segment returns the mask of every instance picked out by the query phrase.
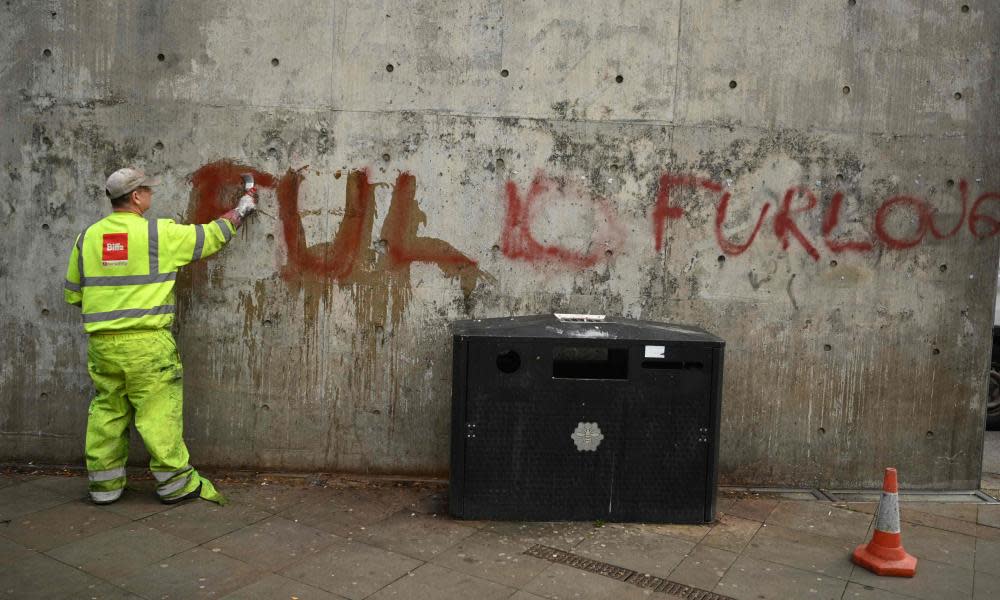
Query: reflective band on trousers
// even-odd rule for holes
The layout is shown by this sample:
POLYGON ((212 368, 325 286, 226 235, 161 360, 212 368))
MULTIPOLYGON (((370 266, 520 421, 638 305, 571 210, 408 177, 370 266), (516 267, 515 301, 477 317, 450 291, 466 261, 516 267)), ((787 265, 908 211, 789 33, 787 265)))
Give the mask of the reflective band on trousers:
POLYGON ((175 476, 185 472, 192 469, 191 465, 187 465, 176 471, 165 472, 153 471, 153 475, 158 482, 163 482, 168 480, 175 476))
POLYGON ((96 482, 108 481, 126 476, 126 472, 124 466, 112 469, 99 471, 90 471, 88 474, 89 481, 96 482))
POLYGON ((134 318, 151 315, 172 314, 175 309, 174 305, 163 305, 147 309, 124 309, 112 311, 92 313, 87 313, 82 315, 84 323, 90 323, 117 319, 120 318, 134 318))
POLYGON ((157 494, 162 497, 167 496, 175 492, 184 488, 191 480, 191 476, 189 475, 186 477, 182 477, 176 481, 157 488, 157 494))
POLYGON ((201 259, 203 251, 204 245, 205 234, 203 225, 196 225, 196 239, 192 259, 194 261, 201 259))
POLYGON ((227 242, 231 240, 232 234, 228 225, 228 220, 221 218, 214 221, 221 231, 227 242))
POLYGON ((170 273, 143 275, 129 275, 90 277, 81 278, 81 287, 136 285, 165 282, 176 280, 176 272, 170 273))
POLYGON ((97 502, 107 502, 116 500, 123 494, 123 489, 117 489, 119 490, 107 491, 94 491, 90 492, 91 498, 97 502))

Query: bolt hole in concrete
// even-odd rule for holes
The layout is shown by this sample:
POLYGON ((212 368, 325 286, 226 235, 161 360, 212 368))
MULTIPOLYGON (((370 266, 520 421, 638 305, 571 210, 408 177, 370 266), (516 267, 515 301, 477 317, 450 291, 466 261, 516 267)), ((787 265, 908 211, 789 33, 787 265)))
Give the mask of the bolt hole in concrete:
POLYGON ((161 62, 165 61, 165 55, 161 53, 159 54, 157 54, 157 59, 160 63, 161 62))
POLYGON ((939 348, 935 348, 932 350, 932 354, 934 355, 938 355, 940 354, 940 350, 939 348))
POLYGON ((383 161, 388 162, 390 159, 391 158, 389 154, 388 153, 384 153, 382 156, 383 161))
POLYGON ((955 183, 953 179, 948 179, 946 183, 947 187, 952 187, 956 184, 955 183))
POLYGON ((610 257, 614 255, 613 250, 609 249, 605 251, 605 256, 610 257))
POLYGON ((848 5, 852 7, 856 5, 856 0, 848 0, 848 5))
POLYGON ((48 398, 48 394, 44 392, 42 392, 40 396, 40 398, 44 400, 48 398))
POLYGON ((272 321, 270 320, 264 320, 263 323, 264 326, 268 327, 272 325, 272 321))
POLYGON ((502 158, 498 158, 497 160, 496 158, 496 169, 500 169, 504 168, 505 164, 505 162, 502 158))
POLYGON ((829 264, 831 268, 832 267, 836 267, 838 266, 838 262, 835 260, 831 260, 829 264))
POLYGON ((46 57, 50 57, 52 53, 50 49, 44 49, 43 51, 43 55, 46 57))
POLYGON ((273 242, 274 240, 274 235, 272 234, 267 234, 266 236, 266 240, 269 242, 273 242))
POLYGON ((823 348, 824 348, 825 351, 830 351, 832 350, 832 346, 829 344, 824 344, 823 348))
POLYGON ((386 71, 390 73, 394 71, 394 68, 392 64, 387 64, 385 68, 386 68, 386 71))
POLYGON ((42 229, 44 230, 48 230, 49 229, 49 225, 47 223, 43 223, 42 225, 42 229))
POLYGON ((934 433, 933 431, 927 431, 925 435, 926 435, 927 438, 933 438, 935 434, 934 433))
POLYGON ((844 95, 847 95, 851 92, 851 88, 848 86, 844 86, 842 89, 842 91, 844 95))
POLYGON ((610 167, 613 172, 615 172, 619 171, 620 167, 618 164, 612 164, 610 167))
POLYGON ((41 313, 43 316, 47 316, 49 314, 49 310, 47 309, 42 309, 41 313))
POLYGON ((961 100, 962 98, 962 94, 958 92, 957 91, 954 95, 954 98, 957 100, 961 100))
POLYGON ((620 83, 619 84, 623 82, 623 76, 621 75, 617 75, 615 78, 616 83, 620 83))
POLYGON ((272 57, 271 62, 272 67, 276 67, 279 66, 280 62, 278 58, 273 58, 272 57))
POLYGON ((825 428, 821 427, 816 431, 821 435, 824 435, 826 432, 825 428))
POLYGON ((269 411, 270 409, 269 405, 265 404, 264 404, 260 407, 265 411, 269 411))
POLYGON ((732 172, 730 169, 726 169, 723 171, 723 175, 727 178, 731 177, 733 173, 732 172))
POLYGON ((50 147, 52 146, 52 140, 48 137, 47 136, 42 138, 42 142, 45 146, 50 147))
POLYGON ((967 13, 970 11, 970 7, 967 5, 962 5, 961 10, 961 12, 966 13, 967 13))
POLYGON ((491 247, 491 251, 495 253, 500 251, 500 247, 498 245, 494 245, 491 247))
POLYGON ((164 145, 161 141, 157 141, 154 145, 154 149, 157 150, 162 150, 164 149, 164 145))
POLYGON ((939 268, 940 272, 944 273, 945 272, 947 271, 947 266, 946 264, 942 264, 939 268))
POLYGON ((500 72, 501 77, 503 77, 505 78, 509 76, 509 71, 506 69, 502 69, 500 72))
POLYGON ((737 82, 735 80, 731 80, 729 83, 729 87, 734 90, 737 86, 737 82))
POLYGON ((267 149, 267 155, 272 159, 277 159, 279 154, 277 149, 273 147, 271 147, 267 149))
POLYGON ((717 263, 718 261, 719 265, 723 265, 725 263, 726 259, 727 258, 723 255, 719 255, 717 258, 717 263))
POLYGON ((844 175, 841 173, 837 173, 835 178, 836 178, 837 181, 843 181, 844 179, 844 175))

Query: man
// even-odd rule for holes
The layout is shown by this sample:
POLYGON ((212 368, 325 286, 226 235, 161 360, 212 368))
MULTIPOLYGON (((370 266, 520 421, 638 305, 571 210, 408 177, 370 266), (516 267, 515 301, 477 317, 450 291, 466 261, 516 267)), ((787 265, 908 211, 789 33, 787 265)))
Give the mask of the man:
POLYGON ((112 213, 86 228, 77 238, 68 265, 64 293, 67 303, 80 306, 88 344, 88 370, 97 391, 90 405, 86 438, 86 462, 92 501, 104 505, 118 500, 125 489, 129 426, 132 417, 150 455, 150 467, 157 481, 157 493, 161 501, 169 504, 200 497, 223 505, 225 498, 189 464, 189 454, 182 436, 182 367, 170 327, 174 320, 174 287, 177 269, 193 261, 213 255, 228 243, 245 218, 257 208, 252 180, 246 176, 246 191, 235 208, 215 221, 204 225, 182 225, 168 219, 147 220, 142 216, 151 208, 153 188, 159 181, 132 167, 115 171, 106 181, 106 193, 112 204, 112 213))

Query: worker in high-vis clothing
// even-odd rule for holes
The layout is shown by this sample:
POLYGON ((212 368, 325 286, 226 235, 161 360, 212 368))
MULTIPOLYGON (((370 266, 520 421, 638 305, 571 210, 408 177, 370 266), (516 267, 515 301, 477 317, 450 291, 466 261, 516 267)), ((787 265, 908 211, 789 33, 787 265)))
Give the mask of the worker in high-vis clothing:
POLYGON ((144 219, 144 214, 151 208, 153 189, 160 181, 135 168, 123 168, 110 175, 105 184, 113 212, 83 230, 77 237, 71 253, 64 286, 65 301, 81 308, 84 330, 88 334, 87 367, 97 391, 89 407, 85 452, 91 499, 100 505, 117 501, 125 490, 129 429, 132 417, 150 456, 150 468, 157 482, 156 491, 160 501, 170 504, 200 497, 223 505, 225 498, 190 465, 188 450, 183 439, 182 404, 183 393, 182 366, 171 330, 175 312, 174 286, 178 268, 220 251, 231 239, 245 218, 256 209, 256 192, 250 177, 245 177, 245 192, 234 209, 209 224, 183 225, 168 219, 144 219))

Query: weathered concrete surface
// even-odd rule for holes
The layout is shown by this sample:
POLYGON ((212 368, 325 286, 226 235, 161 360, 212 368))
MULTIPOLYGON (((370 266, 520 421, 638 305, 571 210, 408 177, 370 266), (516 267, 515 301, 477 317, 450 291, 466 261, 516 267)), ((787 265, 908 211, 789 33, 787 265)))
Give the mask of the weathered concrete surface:
POLYGON ((154 216, 207 219, 232 200, 240 165, 255 169, 264 185, 260 215, 223 254, 189 269, 179 280, 180 340, 187 376, 186 435, 197 464, 255 468, 443 474, 447 469, 450 369, 449 320, 558 311, 599 312, 701 325, 728 340, 721 458, 723 483, 875 487, 885 465, 896 465, 911 488, 973 488, 979 483, 985 385, 998 253, 994 218, 1000 218, 997 79, 1000 9, 987 3, 922 0, 807 2, 674 1, 621 4, 530 2, 258 2, 196 3, 5 2, 0 9, 0 164, 5 184, 0 190, 0 319, 0 461, 80 462, 89 389, 78 311, 61 303, 61 283, 72 238, 107 209, 101 185, 107 173, 124 164, 138 164, 166 178, 155 199, 154 216))

